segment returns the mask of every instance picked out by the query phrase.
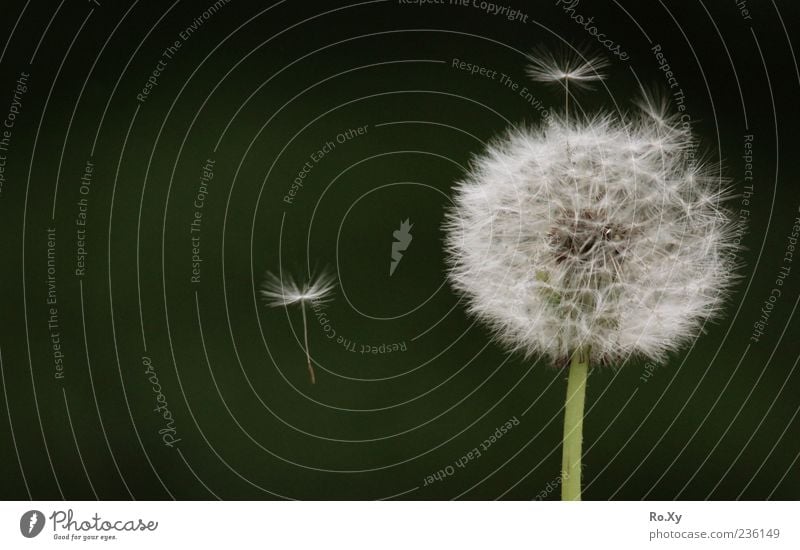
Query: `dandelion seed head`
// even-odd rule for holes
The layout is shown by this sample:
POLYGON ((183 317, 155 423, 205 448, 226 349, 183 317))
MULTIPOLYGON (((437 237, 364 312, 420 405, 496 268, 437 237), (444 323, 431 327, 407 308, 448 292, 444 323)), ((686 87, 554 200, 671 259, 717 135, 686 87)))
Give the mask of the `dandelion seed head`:
POLYGON ((735 277, 734 225, 724 203, 729 197, 728 182, 719 178, 719 166, 686 153, 692 139, 663 109, 657 118, 647 108, 632 115, 600 114, 569 121, 554 115, 545 126, 511 129, 473 160, 469 173, 457 184, 453 206, 444 222, 451 283, 467 296, 469 312, 487 322, 500 340, 522 353, 548 355, 555 364, 561 365, 579 347, 590 348, 590 361, 595 364, 618 364, 633 355, 660 362, 697 334, 704 322, 718 314, 735 277))
POLYGON ((282 272, 278 275, 271 272, 266 272, 264 281, 261 285, 259 293, 267 306, 272 307, 278 307, 307 302, 318 304, 323 304, 330 300, 336 285, 334 276, 328 272, 324 271, 311 277, 307 283, 303 284, 298 283, 289 273, 282 272))

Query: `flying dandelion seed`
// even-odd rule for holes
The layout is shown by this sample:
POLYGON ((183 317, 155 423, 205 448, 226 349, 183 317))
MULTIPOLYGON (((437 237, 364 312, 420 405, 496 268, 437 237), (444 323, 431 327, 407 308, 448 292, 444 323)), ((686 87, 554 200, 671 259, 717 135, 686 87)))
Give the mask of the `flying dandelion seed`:
MULTIPOLYGON (((727 183, 719 178, 719 165, 692 161, 695 140, 668 111, 667 103, 654 96, 646 96, 637 112, 627 115, 603 113, 568 120, 567 115, 553 117, 543 126, 511 129, 473 160, 469 173, 455 188, 454 206, 445 220, 446 244, 452 285, 467 296, 469 312, 488 323, 499 340, 526 355, 547 355, 555 366, 570 364, 565 412, 562 499, 580 500, 583 405, 588 365, 619 365, 632 356, 661 362, 696 336, 706 320, 718 314, 734 279, 734 227, 724 203, 728 196, 727 183)), ((593 68, 543 57, 530 75, 539 81, 589 82, 605 64, 592 60, 593 68)))
POLYGON ((553 54, 550 50, 536 49, 528 56, 530 62, 527 68, 527 74, 533 81, 547 83, 556 83, 564 85, 571 80, 575 88, 589 88, 594 83, 605 78, 603 71, 609 67, 608 61, 604 57, 585 54, 578 51, 570 51, 564 52, 559 55, 553 54))
POLYGON ((302 311, 304 342, 307 359, 307 365, 311 383, 315 384, 315 372, 312 365, 309 348, 306 303, 323 304, 329 301, 335 287, 335 280, 332 274, 322 270, 317 276, 312 276, 306 284, 299 284, 287 273, 281 272, 279 276, 267 271, 259 293, 267 306, 272 307, 287 307, 299 304, 302 311))
POLYGON ((575 89, 584 90, 589 89, 597 82, 607 77, 603 71, 609 67, 608 61, 603 57, 586 54, 576 50, 565 50, 557 55, 548 50, 538 48, 528 55, 529 63, 526 73, 533 81, 548 84, 557 84, 564 87, 565 93, 565 119, 569 119, 570 84, 575 89))

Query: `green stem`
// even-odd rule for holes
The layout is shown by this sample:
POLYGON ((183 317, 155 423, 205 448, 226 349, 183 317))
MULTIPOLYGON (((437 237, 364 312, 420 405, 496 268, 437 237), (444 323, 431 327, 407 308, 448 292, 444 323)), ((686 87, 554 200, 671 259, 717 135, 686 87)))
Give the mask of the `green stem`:
POLYGON ((579 347, 573 354, 569 370, 567 392, 565 404, 564 429, 562 455, 562 500, 568 500, 577 501, 581 500, 581 476, 582 438, 585 394, 589 362, 588 355, 588 349, 579 347))

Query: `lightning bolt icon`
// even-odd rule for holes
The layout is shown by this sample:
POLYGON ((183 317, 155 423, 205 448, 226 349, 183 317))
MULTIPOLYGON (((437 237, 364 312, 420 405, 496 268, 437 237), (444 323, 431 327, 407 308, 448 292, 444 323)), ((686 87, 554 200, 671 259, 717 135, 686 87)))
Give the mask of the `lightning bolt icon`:
POLYGON ((393 232, 393 236, 396 241, 392 243, 391 256, 392 259, 390 264, 389 275, 392 276, 402 258, 402 252, 407 249, 413 237, 410 232, 410 231, 413 226, 408 218, 407 220, 402 221, 399 229, 393 232))
POLYGON ((38 514, 34 511, 35 512, 31 512, 31 516, 29 522, 29 528, 28 533, 30 534, 37 523, 38 521, 38 514))

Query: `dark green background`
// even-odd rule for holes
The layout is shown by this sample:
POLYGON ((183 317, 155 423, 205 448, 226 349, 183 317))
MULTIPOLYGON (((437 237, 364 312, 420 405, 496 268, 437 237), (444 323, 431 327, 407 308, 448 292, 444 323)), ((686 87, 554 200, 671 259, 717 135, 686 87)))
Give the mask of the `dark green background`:
MULTIPOLYGON (((506 2, 528 13, 527 25, 467 7, 404 6, 394 2, 284 2, 263 13, 270 4, 232 0, 184 43, 143 106, 135 98, 166 47, 212 2, 138 2, 108 39, 131 3, 64 3, 32 2, 10 35, 25 3, 3 1, 0 36, 11 37, 1 62, 0 116, 4 115, 20 70, 32 74, 15 129, 0 201, 0 344, 3 388, 0 424, 0 497, 7 499, 230 499, 293 498, 532 499, 557 479, 565 373, 506 352, 464 314, 463 304, 445 283, 440 225, 453 183, 484 142, 514 123, 539 123, 538 111, 500 83, 452 69, 453 57, 504 72, 549 106, 561 106, 560 93, 526 81, 524 54, 536 45, 594 44, 555 2, 506 2), (264 271, 281 265, 301 277, 311 267, 336 268, 341 286, 326 312, 336 331, 359 344, 406 342, 407 352, 373 356, 350 352, 328 339, 315 319, 308 326, 319 383, 307 382, 299 310, 267 309, 254 298, 264 271), (57 289, 66 379, 55 380, 47 330, 46 229, 57 227, 57 289), (72 273, 79 180, 97 135, 88 227, 88 270, 81 282, 72 273), (188 230, 201 168, 209 156, 217 162, 202 222, 202 283, 190 285, 191 251, 188 230), (341 131, 367 124, 369 133, 339 146, 314 167, 293 206, 281 200, 308 156, 341 131), (182 440, 173 449, 161 444, 153 392, 142 367, 142 355, 151 357, 182 440), (465 468, 427 487, 423 479, 459 459, 514 415, 521 423, 465 468), (387 276, 393 232, 406 217, 413 222, 413 241, 393 277, 387 276), (138 281, 147 348, 141 338, 138 281), (49 214, 58 182, 56 220, 49 214), (33 63, 31 56, 53 16, 33 63)), ((777 273, 798 208, 797 105, 800 77, 787 37, 798 33, 798 8, 792 3, 752 2, 749 22, 730 1, 585 2, 576 7, 632 55, 629 63, 614 59, 606 87, 579 97, 581 108, 629 107, 639 84, 666 87, 647 42, 660 43, 681 84, 694 125, 711 158, 722 158, 738 192, 743 189, 743 135, 754 134, 754 191, 739 283, 724 315, 691 347, 641 382, 641 362, 591 373, 585 426, 584 495, 586 499, 796 499, 800 493, 798 418, 800 387, 797 308, 800 260, 794 265, 760 344, 747 342, 777 273)))

